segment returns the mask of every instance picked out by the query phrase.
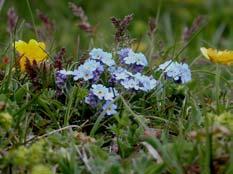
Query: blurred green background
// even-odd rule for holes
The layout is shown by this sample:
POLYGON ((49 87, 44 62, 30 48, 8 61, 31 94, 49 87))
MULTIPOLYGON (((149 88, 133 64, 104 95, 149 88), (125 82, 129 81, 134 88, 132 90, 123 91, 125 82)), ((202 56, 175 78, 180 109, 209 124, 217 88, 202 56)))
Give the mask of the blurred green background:
MULTIPOLYGON (((147 45, 147 32, 148 28, 147 24, 150 17, 158 17, 159 21, 158 40, 163 40, 166 44, 171 45, 177 42, 181 39, 184 28, 191 25, 194 19, 199 15, 204 15, 207 24, 201 34, 192 42, 191 47, 192 53, 196 54, 198 52, 201 45, 209 44, 217 47, 232 48, 233 46, 232 37, 233 39, 233 33, 231 29, 233 25, 232 21, 233 17, 233 0, 116 0, 73 0, 72 2, 82 6, 86 13, 91 24, 97 27, 96 35, 92 42, 96 47, 101 47, 105 48, 111 46, 114 42, 114 28, 111 23, 110 17, 115 16, 121 18, 126 15, 133 13, 134 15, 134 19, 129 28, 132 37, 143 42, 147 45)), ((80 48, 87 49, 90 42, 89 36, 78 28, 77 23, 77 19, 72 13, 68 5, 69 0, 29 0, 31 5, 35 22, 38 27, 42 25, 35 12, 39 10, 49 17, 55 23, 55 31, 53 34, 53 43, 58 47, 65 47, 72 51, 77 43, 77 38, 80 37, 80 48)), ((32 29, 31 29, 25 24, 32 21, 26 0, 6 0, 1 11, 0 25, 1 46, 10 38, 6 30, 7 20, 7 12, 8 8, 13 6, 15 8, 20 20, 20 24, 23 24, 17 37, 17 39, 27 40, 36 37, 32 29)))

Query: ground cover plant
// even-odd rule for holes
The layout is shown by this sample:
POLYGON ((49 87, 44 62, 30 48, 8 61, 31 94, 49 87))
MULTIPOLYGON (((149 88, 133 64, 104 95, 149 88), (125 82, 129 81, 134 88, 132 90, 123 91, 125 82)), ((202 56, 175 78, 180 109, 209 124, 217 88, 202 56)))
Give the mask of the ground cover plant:
POLYGON ((103 1, 84 2, 52 1, 41 2, 25 0, 21 2, 17 1, 8 2, 0 0, 0 11, 3 15, 1 32, 0 97, 0 174, 16 173, 49 174, 62 173, 66 174, 101 173, 196 174, 214 174, 233 174, 233 105, 232 76, 233 51, 229 51, 232 45, 230 37, 232 33, 230 21, 231 12, 227 11, 228 5, 232 5, 232 1, 211 1, 207 2, 195 1, 179 2, 175 0, 152 2, 136 1, 127 3, 136 5, 133 11, 127 11, 126 2, 118 2, 112 1, 112 6, 103 1), (178 13, 187 14, 185 10, 190 9, 193 13, 184 28, 186 18, 178 13), (149 10, 139 16, 138 6, 149 10), (217 6, 221 7, 217 16, 213 8, 217 6), (177 19, 171 18, 172 14, 176 15, 177 19), (209 10, 206 15, 205 7, 209 10), (94 11, 94 7, 101 10, 94 11), (107 10, 112 8, 112 13, 107 10), (154 9, 149 8, 153 4, 154 9))

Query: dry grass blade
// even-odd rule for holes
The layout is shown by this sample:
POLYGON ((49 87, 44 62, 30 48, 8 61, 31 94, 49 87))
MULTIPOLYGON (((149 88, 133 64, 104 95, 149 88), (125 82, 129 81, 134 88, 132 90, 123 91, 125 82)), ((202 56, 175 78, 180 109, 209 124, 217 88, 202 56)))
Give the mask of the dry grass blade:
POLYGON ((157 151, 157 150, 152 147, 151 145, 146 142, 142 142, 142 143, 147 149, 150 154, 157 162, 158 163, 162 163, 163 161, 161 157, 157 151))

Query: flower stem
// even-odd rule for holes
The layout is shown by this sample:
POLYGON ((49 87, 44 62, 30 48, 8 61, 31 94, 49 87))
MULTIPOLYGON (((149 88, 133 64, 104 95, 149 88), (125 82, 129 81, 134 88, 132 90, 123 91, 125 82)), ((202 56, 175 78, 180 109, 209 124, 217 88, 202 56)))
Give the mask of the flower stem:
POLYGON ((31 17, 31 18, 33 25, 34 30, 37 40, 39 38, 38 35, 36 28, 35 21, 33 15, 33 14, 29 0, 26 0, 27 4, 31 17))
POLYGON ((216 107, 216 111, 218 115, 220 112, 220 100, 219 102, 220 94, 220 84, 221 70, 218 64, 216 65, 216 69, 215 84, 215 95, 216 107))

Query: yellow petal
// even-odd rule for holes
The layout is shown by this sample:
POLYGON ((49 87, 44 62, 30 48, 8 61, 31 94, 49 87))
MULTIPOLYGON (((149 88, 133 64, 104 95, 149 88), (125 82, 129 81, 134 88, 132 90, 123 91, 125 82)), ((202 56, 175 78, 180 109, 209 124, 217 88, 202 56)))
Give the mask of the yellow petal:
POLYGON ((46 49, 46 47, 45 43, 41 42, 37 43, 40 45, 38 46, 44 50, 46 49))
POLYGON ((20 40, 16 42, 15 43, 15 48, 20 55, 21 56, 19 62, 22 71, 26 70, 25 69, 25 68, 26 59, 30 59, 28 60, 32 63, 34 59, 37 63, 41 62, 47 58, 48 56, 45 50, 46 46, 45 43, 41 42, 37 42, 36 40, 32 39, 30 39, 28 43, 25 42, 20 40))
POLYGON ((19 62, 21 71, 23 71, 24 73, 25 69, 26 59, 28 59, 24 56, 20 58, 19 62))
POLYGON ((204 57, 205 57, 211 61, 215 63, 225 64, 228 65, 233 63, 233 51, 223 50, 225 51, 219 51, 215 49, 211 48, 206 49, 206 48, 203 47, 200 49, 204 57))
POLYGON ((37 45, 38 43, 36 40, 32 39, 30 39, 28 44, 31 45, 37 45))
POLYGON ((203 47, 200 48, 200 49, 202 53, 205 58, 209 59, 207 51, 207 49, 203 47))
POLYGON ((27 44, 27 43, 21 40, 17 41, 15 43, 15 48, 17 51, 17 53, 18 51, 20 55, 24 54, 26 50, 27 44))

